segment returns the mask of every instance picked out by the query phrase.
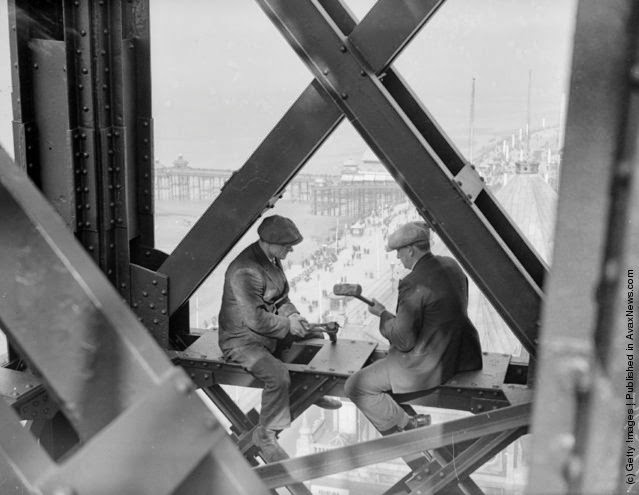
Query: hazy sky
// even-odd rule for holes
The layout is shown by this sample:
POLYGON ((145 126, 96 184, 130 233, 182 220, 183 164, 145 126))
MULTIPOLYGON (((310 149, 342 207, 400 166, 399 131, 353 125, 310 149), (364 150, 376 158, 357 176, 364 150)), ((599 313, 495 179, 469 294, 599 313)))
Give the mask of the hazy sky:
MULTIPOLYGON (((311 74, 253 0, 151 0, 153 104, 156 159, 169 164, 180 152, 196 167, 239 168, 311 80, 311 74)), ((528 73, 532 71, 532 119, 535 126, 544 116, 551 125, 558 121, 561 98, 567 87, 576 0, 448 0, 396 62, 396 66, 430 111, 463 152, 467 151, 471 81, 476 78, 475 125, 478 145, 493 135, 502 135, 525 125, 528 73)), ((312 171, 335 169, 347 158, 359 159, 366 146, 349 124, 344 122, 308 165, 312 171)), ((9 59, 6 2, 0 2, 0 114, 0 142, 12 151, 9 59)), ((347 3, 360 19, 373 2, 369 0, 352 0, 347 3)))

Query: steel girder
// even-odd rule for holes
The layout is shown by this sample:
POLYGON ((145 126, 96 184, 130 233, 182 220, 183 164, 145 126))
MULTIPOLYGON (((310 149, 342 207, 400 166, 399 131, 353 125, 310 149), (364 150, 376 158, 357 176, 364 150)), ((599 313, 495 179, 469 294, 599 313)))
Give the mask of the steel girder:
MULTIPOLYGON (((303 92, 244 165, 231 177, 215 200, 158 270, 171 279, 170 314, 182 306, 233 246, 268 207, 280 196, 288 183, 343 119, 344 115, 333 103, 318 81, 314 80, 303 92)), ((400 34, 384 46, 383 56, 375 70, 380 72, 391 62, 392 58, 439 6, 443 1, 428 0, 415 4, 415 14, 400 34)), ((352 30, 354 35, 359 31, 369 32, 373 22, 365 19, 356 27, 350 13, 344 9, 338 0, 325 0, 326 7, 335 11, 343 30, 352 30)))
MULTIPOLYGON (((276 487, 338 473, 412 454, 435 449, 495 434, 500 434, 528 426, 530 419, 531 404, 523 404, 494 411, 410 431, 398 433, 381 438, 345 447, 254 468, 269 489, 276 487)), ((481 441, 481 450, 494 440, 490 439, 481 441)), ((477 455, 474 449, 467 454, 470 459, 476 459, 477 455)))
MULTIPOLYGON (((469 192, 458 176, 462 173, 449 170, 424 136, 415 128, 415 124, 376 75, 343 35, 327 13, 318 3, 310 0, 292 3, 262 0, 258 2, 304 61, 339 108, 343 111, 425 217, 431 223, 509 324, 516 335, 528 351, 534 355, 542 290, 508 248, 469 196, 469 192)), ((414 98, 411 108, 415 109, 417 102, 414 98)), ((474 175, 466 170, 463 176, 474 175)), ((475 172, 476 182, 481 182, 475 172)))
POLYGON ((533 453, 527 493, 587 494, 622 493, 628 488, 621 479, 622 454, 627 454, 623 436, 625 416, 633 401, 625 401, 626 368, 634 352, 626 335, 632 328, 632 321, 628 322, 627 311, 633 312, 635 289, 629 287, 627 270, 636 270, 639 265, 639 182, 637 178, 639 118, 638 74, 639 60, 639 9, 636 2, 621 0, 602 1, 582 0, 578 6, 564 154, 560 183, 557 227, 552 270, 548 285, 548 301, 543 313, 542 352, 539 363, 533 421, 533 453))
POLYGON ((172 280, 170 311, 174 311, 184 303, 236 242, 330 133, 345 114, 393 175, 400 185, 470 273, 529 352, 534 355, 543 282, 546 267, 482 184, 478 175, 465 161, 432 119, 415 96, 388 64, 442 2, 380 1, 358 25, 338 0, 319 2, 258 2, 306 62, 316 78, 245 165, 229 181, 221 194, 159 269, 172 280), (276 161, 277 166, 265 166, 276 161))
POLYGON ((107 276, 126 299, 130 299, 129 262, 137 246, 154 246, 153 212, 153 171, 148 0, 129 2, 99 2, 62 0, 47 2, 32 2, 25 0, 9 0, 10 40, 13 84, 14 142, 16 161, 39 187, 107 276))
POLYGON ((82 446, 61 464, 53 465, 35 439, 28 434, 4 400, 0 402, 0 447, 4 461, 0 469, 18 488, 52 494, 62 486, 93 493, 120 493, 135 486, 137 493, 192 493, 192 489, 201 490, 215 482, 230 490, 248 494, 265 492, 256 477, 247 470, 245 462, 233 448, 224 431, 206 407, 192 392, 194 387, 183 371, 175 368, 82 247, 77 242, 63 221, 40 194, 24 172, 13 164, 6 153, 0 147, 0 222, 4 228, 0 243, 3 255, 0 259, 0 323, 12 344, 41 376, 49 392, 82 439, 82 446), (149 463, 150 442, 163 442, 155 459, 149 463))

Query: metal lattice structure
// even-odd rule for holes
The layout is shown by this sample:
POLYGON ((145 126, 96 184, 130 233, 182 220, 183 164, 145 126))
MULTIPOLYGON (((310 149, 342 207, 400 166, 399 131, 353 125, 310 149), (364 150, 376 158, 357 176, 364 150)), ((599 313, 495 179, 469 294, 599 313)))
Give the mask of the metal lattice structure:
MULTIPOLYGON (((624 416, 612 399, 624 374, 613 356, 621 334, 612 330, 617 319, 625 251, 637 265, 636 118, 636 2, 582 0, 578 13, 555 261, 551 272, 492 196, 476 170, 460 154, 392 64, 403 48, 439 9, 444 0, 380 0, 358 24, 341 0, 256 1, 315 77, 170 255, 154 249, 153 147, 148 1, 9 0, 16 167, 4 151, 0 157, 0 248, 0 323, 11 345, 10 362, 0 370, 0 470, 4 493, 84 494, 263 493, 285 485, 291 493, 310 493, 303 481, 401 457, 411 469, 388 493, 483 493, 469 475, 532 427, 536 440, 529 493, 602 493, 620 488, 621 447, 614 434, 624 416), (262 386, 240 367, 223 361, 215 333, 191 335, 187 301, 247 230, 276 199, 343 119, 348 119, 503 318, 535 362, 539 354, 536 390, 527 364, 511 363, 509 356, 485 353, 483 370, 461 374, 435 390, 400 398, 405 403, 471 411, 470 417, 304 457, 268 463, 250 442, 257 417, 240 409, 220 385, 262 386), (232 424, 228 435, 194 389, 199 388, 232 424), (586 314, 575 315, 566 294, 577 289, 590 288, 578 305, 586 314), (585 225, 596 246, 576 246, 585 225), (587 202, 574 201, 587 190, 587 202)), ((320 339, 294 344, 286 360, 291 376, 291 413, 297 418, 321 395, 344 396, 343 383, 353 372, 385 355, 387 349, 374 343, 338 339, 336 345, 320 339)))

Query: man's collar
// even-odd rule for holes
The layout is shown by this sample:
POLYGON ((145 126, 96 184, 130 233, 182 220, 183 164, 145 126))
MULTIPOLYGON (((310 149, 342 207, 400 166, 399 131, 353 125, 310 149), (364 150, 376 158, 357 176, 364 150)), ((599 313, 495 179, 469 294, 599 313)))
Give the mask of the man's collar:
POLYGON ((425 260, 424 261, 433 257, 433 255, 431 251, 427 251, 429 252, 424 253, 421 257, 416 260, 413 265, 410 269, 412 271, 417 265, 417 264, 423 260, 425 260))

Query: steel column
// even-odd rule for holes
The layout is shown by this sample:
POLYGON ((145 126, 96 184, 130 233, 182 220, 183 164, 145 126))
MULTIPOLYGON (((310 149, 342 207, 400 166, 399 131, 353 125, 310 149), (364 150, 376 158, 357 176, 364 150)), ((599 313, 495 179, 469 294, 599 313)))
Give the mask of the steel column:
POLYGON ((548 302, 543 314, 542 353, 539 363, 533 425, 533 453, 527 493, 592 494, 623 492, 620 469, 626 449, 622 432, 628 408, 623 399, 629 351, 625 333, 629 331, 626 315, 630 299, 626 270, 637 268, 639 260, 639 190, 636 174, 638 158, 637 143, 639 124, 638 74, 639 10, 636 2, 625 0, 582 0, 578 6, 564 157, 560 182, 556 237, 552 270, 548 286, 548 302))

